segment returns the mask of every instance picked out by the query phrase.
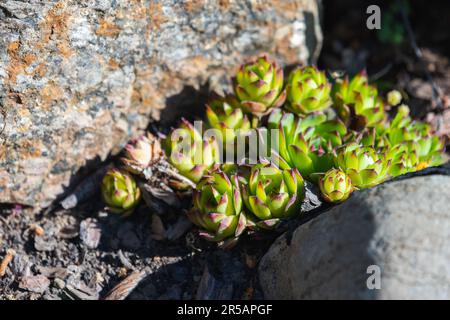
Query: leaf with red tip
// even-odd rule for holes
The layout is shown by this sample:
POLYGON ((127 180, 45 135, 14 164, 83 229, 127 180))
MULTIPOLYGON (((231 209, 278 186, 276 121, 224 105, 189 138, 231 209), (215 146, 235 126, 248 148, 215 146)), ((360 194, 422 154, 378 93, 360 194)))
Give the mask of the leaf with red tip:
POLYGON ((247 221, 246 217, 242 212, 239 216, 238 222, 235 231, 235 237, 239 237, 243 232, 247 226, 247 221))
POLYGON ((265 104, 258 102, 246 100, 243 100, 241 104, 245 112, 250 113, 257 115, 261 114, 265 112, 267 108, 265 104))
POLYGON ((249 203, 252 211, 258 218, 262 219, 266 219, 270 217, 271 215, 270 209, 259 199, 255 196, 250 196, 249 199, 249 203))
POLYGON ((284 103, 286 99, 286 94, 287 96, 286 90, 283 90, 273 102, 272 105, 273 108, 277 108, 281 107, 284 103))

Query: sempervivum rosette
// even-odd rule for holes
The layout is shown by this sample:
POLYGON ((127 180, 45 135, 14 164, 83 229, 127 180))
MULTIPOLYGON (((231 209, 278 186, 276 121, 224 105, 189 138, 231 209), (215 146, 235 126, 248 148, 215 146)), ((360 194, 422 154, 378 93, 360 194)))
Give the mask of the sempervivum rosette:
POLYGON ((223 97, 217 96, 206 105, 206 114, 208 122, 210 128, 216 129, 220 131, 223 141, 224 147, 229 144, 233 144, 238 136, 242 137, 247 135, 251 128, 251 123, 248 117, 239 106, 239 103, 234 96, 223 97))
POLYGON ((216 139, 213 137, 202 138, 201 132, 185 119, 182 119, 181 125, 177 128, 171 131, 164 141, 166 154, 169 161, 182 175, 196 183, 213 167, 213 165, 218 163, 220 159, 220 151, 216 139))
POLYGON ((305 115, 316 112, 325 110, 331 106, 332 102, 330 94, 331 90, 331 85, 328 81, 324 72, 319 70, 313 66, 308 66, 303 68, 298 68, 291 72, 288 81, 286 89, 287 91, 287 108, 291 111, 299 115, 305 115))
POLYGON ((201 179, 196 188, 193 195, 194 208, 188 214, 188 218, 195 224, 201 228, 200 235, 206 239, 212 241, 220 241, 226 238, 237 239, 244 230, 247 224, 247 220, 243 210, 243 204, 239 186, 238 176, 235 175, 230 178, 222 171, 216 170, 201 179))
POLYGON ((349 175, 353 185, 358 188, 365 188, 372 187, 385 181, 388 177, 388 172, 391 162, 391 161, 386 154, 371 147, 366 147, 356 143, 350 143, 337 149, 335 160, 335 165, 349 175))
POLYGON ((101 191, 102 197, 108 208, 112 212, 127 215, 131 214, 139 202, 141 197, 140 189, 137 186, 134 178, 126 171, 115 168, 113 168, 106 173, 101 184, 101 191))
POLYGON ((322 196, 327 202, 331 202, 338 203, 343 201, 347 199, 353 190, 353 188, 350 177, 346 173, 339 169, 333 168, 324 174, 324 176, 320 178, 319 182, 319 186, 321 191, 322 196))
POLYGON ((445 147, 444 143, 441 138, 432 134, 430 125, 422 122, 414 121, 409 117, 409 108, 405 105, 401 105, 398 110, 396 115, 387 129, 387 136, 391 147, 401 144, 407 143, 410 156, 414 153, 417 158, 417 163, 414 169, 419 170, 431 166, 435 166, 443 164, 447 158, 444 153, 445 147))
POLYGON ((251 62, 245 64, 240 67, 235 78, 235 91, 236 95, 240 101, 242 107, 245 112, 260 116, 268 112, 270 108, 280 107, 284 103, 286 96, 286 92, 283 88, 283 70, 277 66, 276 62, 271 61, 264 55, 251 62))
POLYGON ((291 113, 285 113, 278 110, 274 110, 269 117, 268 124, 269 129, 278 129, 278 141, 277 145, 272 146, 272 154, 275 158, 279 155, 279 163, 281 168, 297 168, 304 178, 311 180, 316 180, 318 173, 323 173, 330 169, 333 165, 333 156, 331 152, 333 148, 342 144, 343 138, 347 131, 345 126, 340 120, 328 120, 324 114, 311 114, 304 118, 301 118, 291 113))
POLYGON ((246 183, 242 187, 242 193, 245 204, 247 208, 253 215, 254 219, 252 219, 256 227, 267 229, 273 227, 279 223, 281 219, 289 218, 300 213, 301 204, 304 199, 305 193, 304 181, 297 169, 280 169, 273 165, 266 163, 262 163, 253 166, 246 183))
POLYGON ((337 81, 333 88, 332 93, 334 102, 334 106, 340 118, 351 128, 357 130, 361 130, 367 127, 375 127, 382 124, 385 120, 387 115, 384 109, 384 103, 378 96, 378 92, 376 88, 368 83, 368 79, 365 73, 361 72, 350 80, 346 78, 342 81, 337 81))

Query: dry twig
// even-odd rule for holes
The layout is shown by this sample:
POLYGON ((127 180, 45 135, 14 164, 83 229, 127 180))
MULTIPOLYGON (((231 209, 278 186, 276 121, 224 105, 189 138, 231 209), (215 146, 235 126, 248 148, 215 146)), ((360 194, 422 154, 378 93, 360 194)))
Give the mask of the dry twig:
POLYGON ((2 277, 5 275, 7 267, 12 260, 16 253, 13 249, 8 249, 6 252, 6 254, 0 265, 0 277, 2 277))
POLYGON ((158 169, 166 172, 170 175, 179 180, 187 184, 193 188, 197 187, 196 186, 194 182, 180 174, 174 170, 168 167, 164 168, 160 167, 158 169))

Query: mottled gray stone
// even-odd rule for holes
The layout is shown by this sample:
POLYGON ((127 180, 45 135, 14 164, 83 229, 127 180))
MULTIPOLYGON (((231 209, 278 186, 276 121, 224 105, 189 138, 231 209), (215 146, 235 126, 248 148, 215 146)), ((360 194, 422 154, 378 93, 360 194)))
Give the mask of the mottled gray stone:
POLYGON ((84 244, 89 248, 91 249, 95 249, 99 245, 101 237, 101 227, 98 222, 95 218, 87 218, 80 223, 80 238, 83 243, 84 244))
POLYGON ((264 51, 274 56, 283 65, 308 62, 314 59, 320 50, 321 36, 318 16, 319 0, 265 1, 243 1, 225 0, 215 1, 143 0, 139 1, 119 0, 29 0, 25 1, 1 0, 0 8, 0 201, 45 207, 71 182, 76 182, 74 175, 92 159, 105 159, 109 153, 117 153, 131 136, 146 127, 151 119, 160 119, 161 110, 165 109, 163 120, 167 123, 188 105, 201 105, 198 90, 217 89, 229 84, 227 76, 246 58, 264 51))
MULTIPOLYGON (((283 235, 276 241, 262 260, 259 267, 259 279, 266 298, 271 299, 450 299, 450 176, 430 175, 401 180, 357 192, 345 202, 296 229, 292 235, 283 235), (372 265, 379 265, 381 273, 381 289, 368 290, 367 279, 374 273, 367 274, 367 268, 372 265)), ((374 284, 373 279, 369 279, 369 283, 374 284)))

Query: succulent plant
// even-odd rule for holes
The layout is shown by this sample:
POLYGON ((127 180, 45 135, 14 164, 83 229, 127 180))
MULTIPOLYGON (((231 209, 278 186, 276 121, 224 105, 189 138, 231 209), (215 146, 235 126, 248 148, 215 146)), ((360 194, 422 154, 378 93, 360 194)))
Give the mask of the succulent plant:
POLYGON ((388 172, 391 161, 384 152, 378 151, 371 147, 366 147, 356 143, 350 143, 341 147, 336 150, 335 163, 336 167, 344 171, 351 179, 353 186, 360 188, 365 188, 372 187, 385 181, 388 177, 388 172))
POLYGON ((125 171, 116 168, 112 168, 106 173, 101 184, 101 191, 102 197, 111 212, 127 215, 131 214, 136 206, 139 202, 141 197, 141 193, 132 175, 125 171))
POLYGON ((148 132, 147 134, 141 136, 135 140, 131 142, 125 146, 125 156, 121 160, 125 168, 132 173, 137 174, 141 174, 149 166, 153 163, 160 159, 163 154, 161 146, 160 141, 148 132))
MULTIPOLYGON (((388 178, 442 164, 448 159, 444 152, 444 142, 433 133, 430 125, 410 119, 408 106, 401 104, 402 94, 395 90, 389 92, 385 98, 390 106, 399 106, 393 121, 388 122, 383 101, 378 95, 377 88, 369 84, 368 78, 363 71, 351 79, 341 79, 339 73, 330 74, 337 82, 332 86, 323 72, 312 66, 295 69, 290 75, 284 89, 282 68, 264 55, 241 66, 234 79, 234 95, 217 96, 206 105, 207 127, 193 125, 184 119, 162 142, 148 133, 130 142, 125 148, 125 156, 121 159, 124 168, 108 170, 101 183, 101 194, 110 211, 130 215, 141 199, 141 191, 131 174, 139 175, 139 183, 153 175, 152 167, 160 173, 166 173, 163 184, 178 190, 193 189, 193 207, 186 215, 200 230, 200 235, 210 241, 221 242, 221 246, 233 245, 246 229, 271 229, 282 220, 290 218, 300 213, 305 194, 305 178, 317 184, 325 201, 338 203, 346 200, 355 189, 372 187, 383 182, 388 178), (229 161, 229 145, 233 145, 233 161, 221 163, 223 155, 229 161), (286 101, 285 107, 289 112, 279 109, 286 101), (252 164, 255 157, 259 160, 259 164, 252 164), (246 148, 234 141, 244 142, 246 148), (264 121, 268 127, 259 126, 264 121), (270 112, 270 117, 262 118, 270 112), (163 146, 166 158, 161 150, 163 146)), ((181 192, 177 195, 187 195, 191 192, 181 192)))
POLYGON ((220 152, 218 144, 214 136, 203 138, 201 134, 191 123, 182 118, 182 123, 178 128, 171 131, 164 141, 166 154, 171 164, 184 176, 196 183, 211 169, 214 164, 219 163, 220 157, 220 152))
POLYGON ((262 163, 253 166, 246 183, 242 185, 242 194, 246 207, 255 216, 254 226, 265 229, 274 227, 281 219, 291 217, 299 213, 305 190, 304 185, 304 181, 297 169, 280 169, 273 165, 266 163, 262 163))
POLYGON ((350 80, 349 82, 348 77, 343 80, 338 80, 334 86, 332 91, 332 95, 334 102, 334 106, 339 116, 344 122, 346 125, 355 130, 361 130, 367 127, 375 127, 383 123, 386 118, 383 101, 379 98, 377 89, 373 86, 369 85, 368 78, 364 72, 361 72, 350 80))
POLYGON ((241 66, 238 71, 235 78, 235 93, 239 100, 244 111, 258 116, 264 115, 270 108, 279 107, 283 104, 286 98, 286 92, 283 88, 283 70, 277 66, 276 62, 270 61, 267 56, 262 55, 255 60, 241 66))
POLYGON ((388 158, 391 162, 388 172, 390 176, 394 177, 410 172, 414 172, 419 164, 418 154, 412 142, 411 141, 398 144, 392 147, 385 147, 384 149, 386 153, 388 158))
POLYGON ((395 145, 401 143, 405 141, 415 141, 429 135, 430 128, 427 124, 421 123, 413 122, 409 115, 410 110, 408 106, 403 104, 398 107, 397 112, 394 118, 391 122, 387 130, 387 134, 389 141, 390 145, 395 145))
POLYGON ((397 113, 387 130, 387 138, 391 147, 404 143, 408 145, 409 155, 414 153, 417 158, 416 171, 431 166, 436 166, 444 163, 446 159, 444 152, 445 146, 442 140, 437 136, 432 135, 431 129, 429 125, 425 123, 413 121, 409 116, 409 108, 405 105, 401 105, 398 109, 397 113))
POLYGON ((331 90, 331 85, 328 81, 324 72, 319 70, 313 66, 309 66, 302 68, 298 68, 291 72, 288 79, 288 83, 286 87, 287 93, 287 108, 291 111, 299 115, 306 115, 311 113, 325 110, 331 106, 332 102, 330 94, 331 90))
POLYGON ((376 149, 385 147, 390 146, 389 140, 386 134, 386 128, 382 127, 375 128, 366 128, 360 132, 350 131, 350 134, 344 139, 345 143, 350 142, 356 142, 365 146, 371 147, 376 149))
POLYGON ((352 132, 352 135, 347 136, 345 140, 347 142, 355 141, 364 146, 368 146, 379 150, 384 153, 391 164, 389 168, 389 175, 394 177, 403 174, 416 171, 431 166, 435 166, 444 163, 446 158, 444 154, 444 144, 440 138, 432 135, 430 126, 424 123, 413 121, 409 116, 409 108, 405 105, 400 105, 396 115, 390 124, 382 127, 372 128, 367 128, 359 133, 352 132))
POLYGON ((200 235, 206 239, 212 241, 220 241, 230 237, 236 240, 247 226, 247 220, 243 210, 243 203, 240 190, 239 179, 236 175, 229 177, 222 171, 216 170, 205 176, 201 179, 193 193, 193 197, 194 209, 188 213, 188 218, 195 224, 201 228, 200 235))
POLYGON ((234 96, 221 97, 217 96, 206 105, 206 114, 209 126, 214 129, 219 129, 222 135, 224 146, 229 143, 233 143, 238 135, 243 136, 248 134, 252 126, 250 121, 247 115, 243 113, 242 109, 239 107, 239 103, 234 96))
POLYGON ((438 166, 444 164, 448 160, 448 156, 444 154, 444 144, 440 138, 436 136, 432 136, 427 139, 419 140, 417 144, 414 144, 418 154, 419 162, 416 167, 417 170, 421 170, 428 167, 438 166))
POLYGON ((268 124, 269 129, 278 129, 278 146, 272 146, 272 154, 276 156, 276 151, 279 153, 280 168, 297 168, 305 179, 316 180, 314 173, 323 173, 330 169, 333 165, 333 157, 331 153, 333 148, 342 144, 342 140, 347 131, 345 125, 339 120, 328 120, 324 114, 312 114, 302 118, 298 117, 291 113, 284 113, 278 110, 274 110, 269 117, 268 124))
POLYGON ((339 169, 332 168, 323 175, 319 180, 319 187, 321 191, 322 196, 326 201, 338 203, 343 201, 347 199, 353 190, 353 188, 350 177, 346 173, 339 169))

